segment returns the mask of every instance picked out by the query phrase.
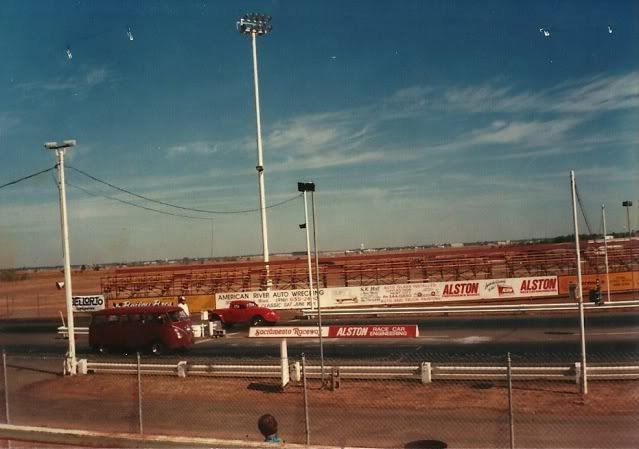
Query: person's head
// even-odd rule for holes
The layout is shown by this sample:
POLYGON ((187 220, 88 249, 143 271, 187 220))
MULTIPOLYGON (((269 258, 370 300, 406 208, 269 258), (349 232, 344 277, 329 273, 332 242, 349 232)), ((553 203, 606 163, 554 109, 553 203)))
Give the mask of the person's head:
POLYGON ((269 414, 263 414, 258 420, 258 427, 263 436, 267 437, 278 433, 278 425, 277 421, 273 415, 269 414))
POLYGON ((178 301, 180 303, 185 303, 185 297, 183 296, 179 296, 178 301))

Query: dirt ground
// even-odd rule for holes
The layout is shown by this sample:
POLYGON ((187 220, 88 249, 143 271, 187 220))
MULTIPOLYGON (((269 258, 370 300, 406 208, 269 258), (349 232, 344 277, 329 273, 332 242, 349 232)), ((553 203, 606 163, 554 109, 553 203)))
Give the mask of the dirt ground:
MULTIPOLYGON (((348 380, 335 391, 321 389, 317 381, 310 382, 307 392, 311 441, 316 444, 379 447, 403 447, 413 441, 426 440, 445 441, 449 447, 507 447, 509 442, 508 391, 505 383, 467 382, 440 382, 424 385, 414 381, 356 381, 348 380)), ((302 384, 291 384, 282 390, 274 382, 256 379, 231 379, 192 377, 145 376, 142 380, 142 401, 145 433, 181 435, 259 441, 255 420, 263 413, 272 413, 279 419, 282 436, 290 443, 305 443, 304 390, 302 384)), ((520 447, 634 447, 639 438, 639 430, 631 424, 639 422, 639 382, 591 382, 591 390, 584 400, 576 384, 553 382, 517 382, 513 390, 514 421, 520 447)), ((75 377, 49 376, 19 388, 20 406, 11 413, 20 424, 41 425, 136 433, 138 429, 137 380, 135 376, 95 374, 75 377)))
MULTIPOLYGON (((61 270, 50 269, 36 271, 30 270, 24 272, 28 279, 22 280, 0 282, 0 319, 39 318, 47 318, 58 317, 61 310, 66 316, 65 290, 57 288, 56 282, 64 281, 64 274, 61 270)), ((96 271, 88 269, 84 271, 74 269, 72 277, 73 289, 74 294, 83 295, 100 294, 101 290, 100 278, 110 273, 112 269, 103 269, 96 271)))

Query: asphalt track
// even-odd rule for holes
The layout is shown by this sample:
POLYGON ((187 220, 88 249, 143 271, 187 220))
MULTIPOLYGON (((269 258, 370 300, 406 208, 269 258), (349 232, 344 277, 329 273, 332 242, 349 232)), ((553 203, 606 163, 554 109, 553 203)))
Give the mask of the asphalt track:
MULTIPOLYGON (((379 361, 394 362, 445 361, 470 362, 503 361, 509 351, 514 362, 572 363, 580 359, 579 317, 563 314, 468 317, 444 317, 341 319, 324 320, 322 324, 418 324, 421 337, 410 339, 347 339, 323 338, 324 358, 329 361, 379 361)), ((639 361, 639 312, 591 313, 586 318, 586 347, 590 363, 631 362, 639 361)), ((63 356, 67 348, 67 341, 58 337, 55 331, 60 322, 47 320, 0 321, 0 347, 10 354, 56 356, 63 356)), ((276 360, 279 356, 279 339, 249 339, 247 327, 230 328, 227 337, 216 339, 201 339, 188 352, 188 359, 250 360, 276 360)), ((295 358, 303 353, 310 359, 319 358, 319 339, 288 339, 289 356, 295 358)), ((77 352, 79 357, 92 357, 86 336, 77 336, 77 352)), ((292 320, 281 325, 300 326, 318 325, 315 320, 292 320)), ((79 319, 77 326, 88 324, 79 319)))

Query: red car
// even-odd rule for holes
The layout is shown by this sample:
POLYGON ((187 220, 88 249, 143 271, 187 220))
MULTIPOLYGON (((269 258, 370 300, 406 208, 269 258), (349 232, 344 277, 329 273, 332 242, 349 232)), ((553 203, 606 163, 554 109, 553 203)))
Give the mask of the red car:
POLYGON ((265 324, 275 324, 279 319, 278 313, 266 307, 262 307, 253 301, 243 300, 236 300, 231 302, 228 308, 220 309, 216 309, 208 311, 209 321, 219 321, 223 325, 230 325, 247 323, 253 326, 257 326, 265 324))

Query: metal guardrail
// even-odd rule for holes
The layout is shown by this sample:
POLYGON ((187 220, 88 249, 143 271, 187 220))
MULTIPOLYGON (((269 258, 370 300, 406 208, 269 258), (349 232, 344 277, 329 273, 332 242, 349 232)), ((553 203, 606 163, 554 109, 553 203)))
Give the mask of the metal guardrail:
MULTIPOLYGON (((420 307, 387 307, 322 309, 322 316, 357 315, 391 315, 414 314, 470 313, 547 311, 567 311, 578 310, 579 304, 554 303, 556 304, 532 304, 504 305, 442 306, 420 307)), ((606 304, 598 305, 591 303, 584 303, 585 309, 610 309, 639 307, 639 301, 617 301, 606 304)), ((301 312, 304 317, 312 317, 318 314, 317 309, 306 309, 301 312)))
MULTIPOLYGON (((64 325, 63 326, 59 326, 57 329, 57 333, 63 338, 68 339, 68 327, 64 325)), ((89 333, 89 328, 87 327, 74 327, 74 334, 79 335, 88 335, 89 333)))
MULTIPOLYGON (((422 362, 421 364, 399 365, 324 365, 324 373, 329 376, 334 372, 343 379, 417 380, 426 383, 442 380, 507 380, 507 366, 498 365, 463 366, 422 362)), ((175 364, 149 363, 140 364, 140 373, 147 375, 171 375, 183 377, 192 376, 258 378, 281 378, 281 365, 258 365, 190 364, 184 360, 175 364)), ((512 380, 560 380, 579 382, 580 362, 572 365, 554 366, 512 366, 512 380)), ((639 380, 639 365, 622 365, 620 366, 588 366, 588 378, 595 380, 639 380)), ((138 365, 134 363, 86 362, 86 373, 99 374, 137 374, 138 365)), ((321 374, 321 367, 317 365, 306 365, 306 378, 319 378, 321 374)), ((298 361, 289 366, 293 379, 297 378, 301 368, 298 361)))

